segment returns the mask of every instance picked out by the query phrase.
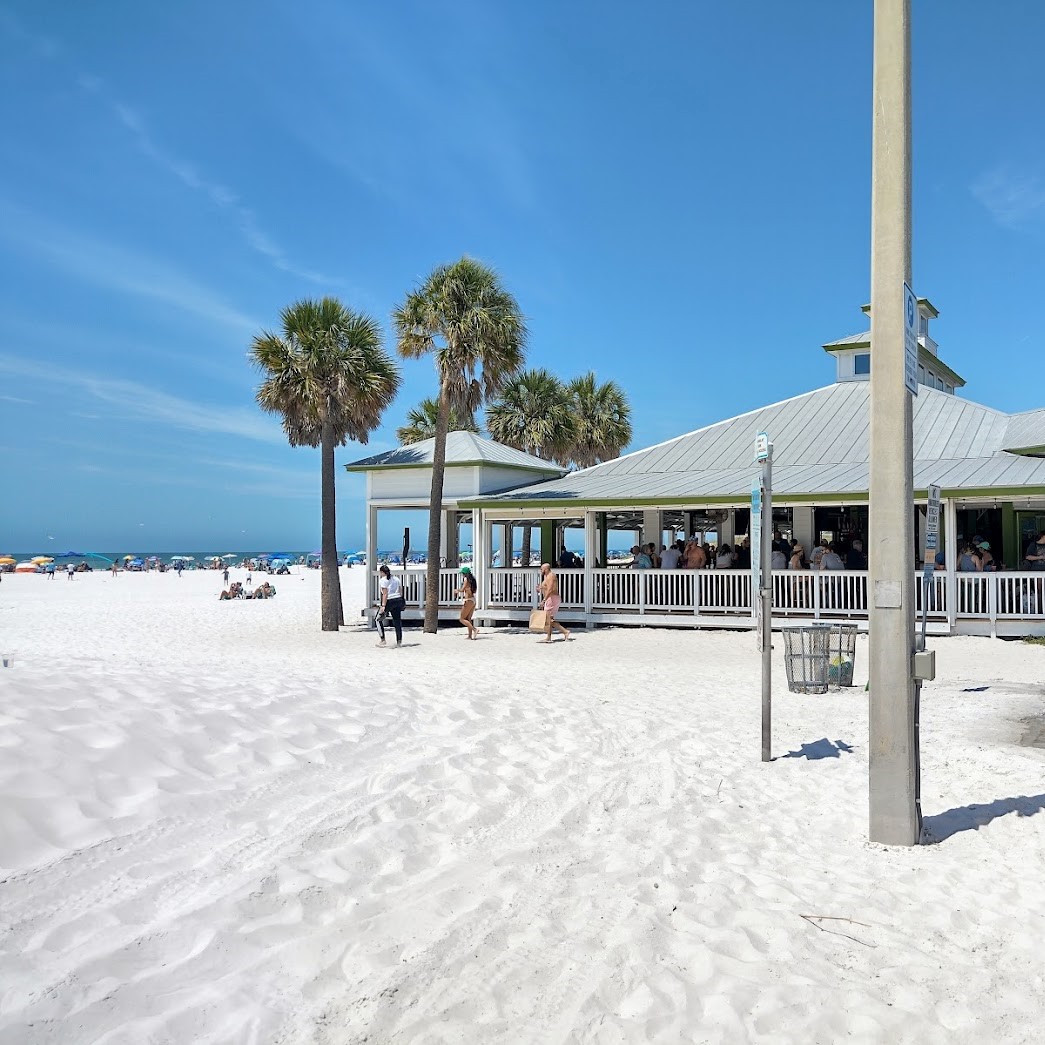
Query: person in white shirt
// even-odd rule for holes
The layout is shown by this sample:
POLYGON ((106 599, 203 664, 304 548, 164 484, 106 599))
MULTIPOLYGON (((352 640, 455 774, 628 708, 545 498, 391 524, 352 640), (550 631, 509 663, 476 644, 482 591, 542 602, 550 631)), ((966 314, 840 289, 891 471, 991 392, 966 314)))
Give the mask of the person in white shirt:
POLYGON ((674 544, 664 549, 661 554, 661 569, 678 569, 681 555, 679 550, 674 544))
POLYGON ((391 617, 396 636, 396 648, 402 646, 402 631, 401 614, 406 605, 400 577, 392 576, 387 565, 383 564, 379 568, 380 607, 376 620, 380 635, 378 646, 382 647, 386 646, 384 623, 387 617, 391 617))

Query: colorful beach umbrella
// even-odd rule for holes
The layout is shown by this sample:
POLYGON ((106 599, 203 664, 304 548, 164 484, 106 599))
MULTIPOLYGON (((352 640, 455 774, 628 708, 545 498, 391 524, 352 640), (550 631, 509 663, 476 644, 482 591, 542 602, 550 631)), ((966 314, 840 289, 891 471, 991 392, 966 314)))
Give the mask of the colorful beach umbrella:
POLYGON ((7 565, 13 564, 17 561, 13 557, 9 556, 0 556, 0 564, 7 565))
POLYGON ((37 564, 44 564, 49 563, 55 561, 52 557, 40 555, 33 557, 30 561, 37 564))

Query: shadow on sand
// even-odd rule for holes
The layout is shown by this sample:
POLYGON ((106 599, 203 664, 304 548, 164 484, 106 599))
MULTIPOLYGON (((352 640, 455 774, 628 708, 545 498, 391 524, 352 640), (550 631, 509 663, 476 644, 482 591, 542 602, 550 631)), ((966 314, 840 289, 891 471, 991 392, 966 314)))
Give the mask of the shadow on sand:
POLYGON ((996 800, 987 804, 973 804, 923 818, 921 844, 937 844, 962 831, 976 830, 997 818, 1013 813, 1021 817, 1029 817, 1045 810, 1045 793, 1032 796, 1021 796, 996 800))
POLYGON ((810 760, 828 758, 839 758, 842 752, 851 753, 854 749, 844 741, 838 740, 832 742, 825 737, 814 742, 803 744, 798 750, 790 751, 780 758, 806 758, 810 760))

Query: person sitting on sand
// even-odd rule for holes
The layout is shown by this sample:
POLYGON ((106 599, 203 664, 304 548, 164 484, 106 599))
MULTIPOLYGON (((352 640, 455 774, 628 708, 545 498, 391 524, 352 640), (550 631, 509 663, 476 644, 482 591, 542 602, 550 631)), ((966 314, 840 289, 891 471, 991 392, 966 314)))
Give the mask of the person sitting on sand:
POLYGON ((480 629, 473 623, 472 618, 476 605, 477 583, 469 567, 465 566, 461 568, 461 583, 454 595, 460 597, 462 601, 459 621, 468 629, 467 639, 474 639, 480 629))
POLYGON ((545 633, 546 637, 543 642, 552 643, 552 628, 562 631, 564 641, 570 640, 570 632, 555 620, 555 615, 558 611, 561 604, 557 577, 549 563, 542 563, 540 568, 541 574, 541 580, 539 589, 543 606, 546 616, 545 633))
POLYGON ((253 597, 255 599, 267 599, 273 597, 276 592, 275 588, 267 581, 261 584, 255 591, 253 597))

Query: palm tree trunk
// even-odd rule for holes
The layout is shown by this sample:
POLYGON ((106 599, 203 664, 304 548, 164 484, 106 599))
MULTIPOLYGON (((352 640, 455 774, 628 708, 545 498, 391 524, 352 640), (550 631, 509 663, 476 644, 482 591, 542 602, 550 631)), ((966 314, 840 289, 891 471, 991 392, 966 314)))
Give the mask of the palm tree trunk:
POLYGON ((322 481, 321 504, 322 523, 321 536, 321 614, 323 631, 338 631, 343 619, 343 612, 337 563, 336 538, 334 439, 332 426, 324 422, 321 432, 321 461, 322 481))
POLYGON ((523 523, 523 529, 522 542, 521 565, 527 568, 530 564, 532 536, 532 529, 529 523, 523 523))
POLYGON ((428 538, 425 605, 423 631, 428 634, 435 634, 438 630, 438 623, 442 500, 445 468, 446 444, 450 410, 449 399, 445 388, 440 388, 433 451, 433 463, 428 538))

